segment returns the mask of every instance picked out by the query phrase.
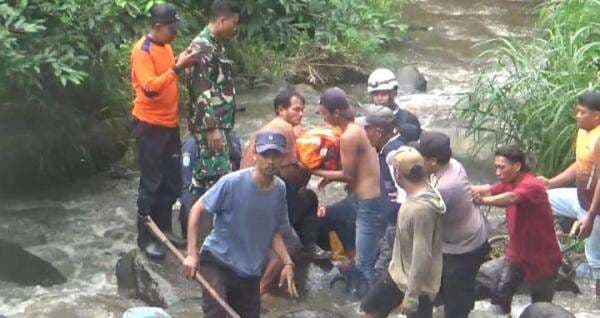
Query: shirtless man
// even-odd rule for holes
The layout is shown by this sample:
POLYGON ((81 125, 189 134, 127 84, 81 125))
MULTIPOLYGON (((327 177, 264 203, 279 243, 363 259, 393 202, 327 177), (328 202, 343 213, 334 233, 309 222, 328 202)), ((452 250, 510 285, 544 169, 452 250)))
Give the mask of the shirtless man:
MULTIPOLYGON (((380 173, 377 152, 371 145, 363 128, 354 123, 354 112, 348 104, 345 92, 338 88, 329 88, 321 95, 319 112, 326 123, 341 129, 340 152, 342 170, 333 171, 317 169, 312 171, 313 174, 324 178, 319 185, 319 189, 333 181, 344 182, 349 184, 352 193, 356 198, 356 268, 370 286, 375 281, 375 272, 374 268, 380 240, 384 234, 386 221, 380 187, 380 173)), ((318 212, 322 213, 326 210, 322 209, 318 212)))

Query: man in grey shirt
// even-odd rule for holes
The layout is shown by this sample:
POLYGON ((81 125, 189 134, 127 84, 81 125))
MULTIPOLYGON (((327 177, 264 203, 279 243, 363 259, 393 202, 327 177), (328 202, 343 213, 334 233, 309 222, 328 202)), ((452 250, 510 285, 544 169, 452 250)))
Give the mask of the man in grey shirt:
POLYGON ((468 317, 469 313, 473 308, 475 299, 475 278, 480 266, 489 252, 490 248, 487 242, 488 233, 485 220, 478 207, 474 204, 470 189, 470 184, 465 169, 459 162, 452 158, 452 151, 450 145, 450 139, 447 135, 437 132, 423 132, 417 148, 424 158, 426 171, 431 174, 433 184, 439 191, 445 203, 447 209, 442 218, 442 232, 443 268, 441 292, 444 302, 445 316, 449 318, 468 317))

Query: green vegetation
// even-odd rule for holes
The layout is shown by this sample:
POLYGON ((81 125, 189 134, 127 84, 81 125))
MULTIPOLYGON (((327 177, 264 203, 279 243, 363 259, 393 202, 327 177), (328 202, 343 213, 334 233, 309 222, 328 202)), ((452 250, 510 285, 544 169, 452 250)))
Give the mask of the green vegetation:
POLYGON ((243 23, 237 42, 233 49, 235 59, 241 63, 243 72, 269 78, 286 77, 296 77, 312 83, 322 84, 336 80, 335 75, 346 69, 361 69, 368 65, 372 58, 378 58, 377 62, 381 63, 384 46, 393 41, 398 41, 405 33, 405 25, 400 23, 403 1, 389 0, 358 1, 353 0, 282 0, 278 1, 246 1, 244 15, 247 19, 243 23))
MULTIPOLYGON (((0 188, 7 189, 18 186, 40 187, 102 170, 123 155, 130 143, 127 121, 131 106, 132 93, 129 82, 129 51, 131 46, 148 28, 148 12, 154 3, 163 2, 158 0, 16 0, 0 2, 0 125, 2 132, 0 139, 0 188)), ((366 1, 350 0, 255 0, 241 2, 244 9, 239 37, 229 46, 239 74, 268 79, 291 78, 319 83, 334 81, 341 69, 359 69, 368 64, 369 58, 382 51, 383 45, 404 35, 404 27, 399 21, 401 14, 401 1, 383 0, 366 1)), ((182 51, 206 23, 211 1, 173 0, 180 8, 187 26, 180 33, 174 45, 176 52, 182 51)))
POLYGON ((539 37, 525 41, 502 39, 495 40, 496 48, 486 51, 484 55, 493 55, 495 61, 491 75, 484 75, 480 77, 464 108, 460 110, 459 116, 468 122, 468 134, 474 137, 479 145, 495 145, 511 143, 518 143, 528 150, 535 159, 537 172, 549 176, 564 168, 573 161, 573 145, 576 128, 573 111, 578 94, 587 89, 600 87, 600 0, 565 0, 545 2, 540 8, 539 37))

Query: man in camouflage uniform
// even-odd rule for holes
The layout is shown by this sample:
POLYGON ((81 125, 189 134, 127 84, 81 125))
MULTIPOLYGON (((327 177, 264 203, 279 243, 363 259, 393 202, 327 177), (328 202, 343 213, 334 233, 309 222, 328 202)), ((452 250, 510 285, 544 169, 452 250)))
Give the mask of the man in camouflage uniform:
MULTIPOLYGON (((189 104, 188 127, 191 139, 188 146, 195 145, 194 160, 190 162, 183 162, 183 169, 192 170, 190 181, 188 172, 184 173, 182 201, 182 208, 180 214, 180 220, 184 237, 187 232, 188 215, 192 204, 222 176, 237 168, 241 159, 241 147, 238 139, 232 131, 235 119, 235 90, 232 75, 232 61, 225 57, 225 52, 222 42, 230 39, 235 36, 240 13, 240 8, 238 4, 228 0, 215 0, 211 7, 211 14, 209 23, 191 43, 189 50, 198 52, 196 60, 188 72, 187 85, 189 96, 189 104)), ((190 148, 184 151, 184 159, 186 151, 191 154, 190 148)))
POLYGON ((235 116, 235 92, 232 74, 232 61, 226 58, 224 48, 221 41, 230 39, 235 36, 241 8, 236 3, 226 0, 216 0, 211 7, 211 16, 209 24, 202 31, 191 43, 190 49, 199 53, 196 63, 192 66, 188 83, 190 94, 191 103, 189 111, 189 128, 190 132, 197 142, 199 159, 193 169, 192 187, 205 191, 222 176, 232 171, 232 164, 230 158, 230 136, 229 132, 233 129, 235 116))

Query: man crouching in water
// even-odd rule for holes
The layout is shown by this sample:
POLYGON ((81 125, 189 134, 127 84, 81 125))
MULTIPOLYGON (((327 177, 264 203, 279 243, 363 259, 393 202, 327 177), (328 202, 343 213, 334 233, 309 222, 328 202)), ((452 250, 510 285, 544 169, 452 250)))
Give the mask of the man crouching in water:
POLYGON ((374 267, 379 247, 379 243, 385 231, 386 219, 383 199, 381 198, 380 183, 380 173, 377 153, 371 145, 363 128, 354 123, 354 113, 347 102, 346 93, 339 88, 330 88, 323 93, 320 99, 320 107, 319 111, 324 121, 333 126, 340 128, 342 132, 340 143, 341 170, 334 171, 317 169, 312 171, 313 174, 324 178, 319 185, 320 189, 331 181, 338 181, 348 183, 352 193, 356 198, 356 268, 367 282, 371 285, 375 279, 375 271, 374 267))
POLYGON ((401 312, 411 318, 432 317, 433 306, 432 302, 440 287, 442 271, 442 215, 445 211, 445 205, 439 193, 427 183, 428 175, 424 167, 424 159, 416 149, 404 146, 400 148, 391 159, 396 181, 407 193, 406 201, 402 204, 398 213, 397 227, 391 261, 388 269, 371 289, 361 304, 361 308, 365 313, 365 317, 387 317, 399 304, 401 312))
MULTIPOLYGON (((257 133, 255 140, 255 167, 237 171, 224 176, 203 195, 193 206, 189 217, 187 254, 182 271, 186 277, 193 277, 197 269, 224 300, 229 303, 236 312, 245 318, 258 318, 260 314, 260 292, 259 285, 264 262, 271 247, 281 259, 284 265, 280 278, 280 285, 286 282, 290 296, 298 297, 294 281, 294 265, 287 251, 280 233, 289 225, 284 182, 276 176, 286 151, 286 137, 277 132, 264 131, 257 133), (198 231, 201 215, 207 211, 214 215, 212 231, 206 239, 199 255, 197 245, 198 231)), ((203 287, 203 310, 205 317, 212 318, 228 317, 226 313, 219 304, 203 287)))

